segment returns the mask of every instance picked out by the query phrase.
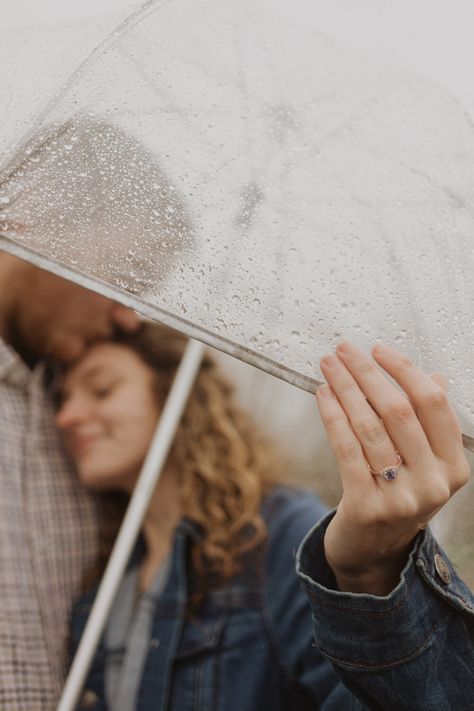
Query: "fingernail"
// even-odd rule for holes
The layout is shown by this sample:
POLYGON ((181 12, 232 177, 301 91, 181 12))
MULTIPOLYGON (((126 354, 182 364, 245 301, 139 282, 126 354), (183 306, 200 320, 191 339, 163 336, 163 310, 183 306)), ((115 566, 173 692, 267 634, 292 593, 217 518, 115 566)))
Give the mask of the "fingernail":
POLYGON ((382 343, 377 343, 372 349, 372 353, 378 354, 381 355, 387 355, 392 351, 389 347, 382 343))
POLYGON ((331 367, 338 365, 338 360, 336 356, 332 354, 324 356, 321 360, 320 363, 322 366, 331 367))
POLYGON ((329 399, 333 397, 332 389, 327 385, 326 384, 319 387, 318 386, 317 392, 320 396, 326 399, 329 399))
POLYGON ((359 349, 350 342, 349 341, 345 341, 339 344, 338 343, 336 350, 341 353, 344 354, 349 355, 354 354, 359 352, 359 349))

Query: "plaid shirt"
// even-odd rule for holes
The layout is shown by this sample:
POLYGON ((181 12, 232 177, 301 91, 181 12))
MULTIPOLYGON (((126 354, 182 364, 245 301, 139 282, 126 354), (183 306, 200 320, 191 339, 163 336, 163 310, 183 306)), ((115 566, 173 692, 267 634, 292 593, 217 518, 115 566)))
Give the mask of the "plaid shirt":
POLYGON ((83 571, 92 564, 98 552, 98 512, 94 500, 82 490, 73 475, 54 424, 53 409, 44 385, 44 367, 40 365, 31 372, 13 350, 0 340, 0 709, 7 711, 51 711, 56 708, 64 677, 70 608, 74 598, 79 594, 83 571))

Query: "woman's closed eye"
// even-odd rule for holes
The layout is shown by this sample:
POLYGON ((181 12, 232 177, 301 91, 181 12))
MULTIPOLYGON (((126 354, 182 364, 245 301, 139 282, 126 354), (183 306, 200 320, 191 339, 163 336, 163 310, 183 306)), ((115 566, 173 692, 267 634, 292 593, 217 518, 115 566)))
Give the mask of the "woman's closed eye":
POLYGON ((110 395, 117 387, 118 382, 114 380, 115 381, 110 381, 90 384, 90 391, 93 396, 98 399, 103 399, 110 395))

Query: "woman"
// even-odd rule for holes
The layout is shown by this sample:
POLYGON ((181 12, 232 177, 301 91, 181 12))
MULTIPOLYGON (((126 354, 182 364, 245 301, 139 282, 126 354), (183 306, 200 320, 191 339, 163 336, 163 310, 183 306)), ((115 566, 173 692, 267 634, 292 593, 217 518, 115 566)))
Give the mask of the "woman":
MULTIPOLYGON (((266 443, 233 404, 230 389, 207 356, 202 365, 163 474, 154 493, 139 541, 90 672, 81 707, 112 710, 217 709, 248 711, 263 709, 468 709, 474 688, 472 657, 472 598, 425 529, 428 520, 468 478, 459 428, 438 376, 427 377, 394 350, 377 347, 372 353, 378 364, 403 387, 410 401, 393 386, 367 355, 347 342, 320 363, 329 385, 318 390, 318 406, 339 463, 344 492, 339 508, 313 528, 325 509, 315 496, 278 486, 281 475, 274 447, 266 443), (308 533, 299 550, 295 575, 295 551, 308 533)), ((65 374, 57 421, 85 486, 102 491, 119 516, 134 485, 186 342, 182 336, 158 326, 144 325, 139 333, 94 345, 82 360, 65 374)), ((72 636, 77 645, 95 594, 93 587, 75 607, 72 636)), ((106 558, 111 545, 104 538, 106 558)))

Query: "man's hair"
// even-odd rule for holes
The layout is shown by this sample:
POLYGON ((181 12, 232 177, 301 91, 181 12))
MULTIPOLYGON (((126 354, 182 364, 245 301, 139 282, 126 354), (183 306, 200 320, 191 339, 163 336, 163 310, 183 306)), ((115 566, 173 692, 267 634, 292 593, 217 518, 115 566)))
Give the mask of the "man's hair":
POLYGON ((7 201, 0 205, 0 232, 9 239, 21 241, 22 245, 121 289, 144 296, 154 293, 169 277, 178 258, 195 247, 195 238, 184 197, 161 165, 158 156, 143 143, 116 125, 79 115, 62 124, 45 126, 35 138, 26 156, 0 185, 0 189, 7 201))

